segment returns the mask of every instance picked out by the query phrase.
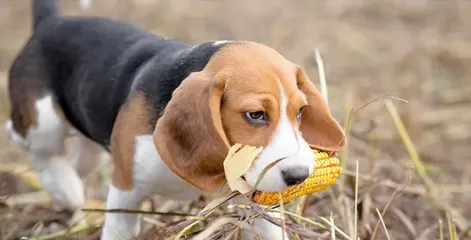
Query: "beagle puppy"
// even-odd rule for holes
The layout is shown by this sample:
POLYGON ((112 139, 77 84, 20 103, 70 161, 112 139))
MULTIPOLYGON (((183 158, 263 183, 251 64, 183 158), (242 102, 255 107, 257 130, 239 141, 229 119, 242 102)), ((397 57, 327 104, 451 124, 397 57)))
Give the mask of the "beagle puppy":
MULTIPOLYGON (((106 203, 107 209, 119 208, 138 209, 144 198, 154 194, 181 200, 197 199, 202 193, 217 193, 225 183, 223 161, 231 145, 237 143, 264 147, 262 153, 244 177, 252 187, 265 167, 280 158, 285 159, 267 172, 257 188, 263 191, 279 191, 303 181, 312 173, 314 165, 312 148, 330 151, 342 149, 345 143, 343 131, 329 111, 326 103, 301 67, 289 61, 273 49, 258 43, 243 41, 219 41, 193 45, 158 37, 133 26, 103 18, 61 16, 55 0, 37 0, 32 3, 34 32, 15 59, 9 72, 9 95, 11 106, 11 119, 4 124, 11 138, 27 152, 29 163, 38 172, 44 187, 56 205, 69 209, 78 209, 85 201, 82 178, 98 165, 100 151, 108 151, 114 159, 114 172, 106 203), (70 160, 63 158, 64 139, 69 131, 74 131, 79 135, 76 158, 70 160)), ((130 239, 139 233, 138 215, 107 213, 101 239, 130 239)), ((281 239, 281 229, 261 219, 258 226, 264 227, 267 239, 281 239)))

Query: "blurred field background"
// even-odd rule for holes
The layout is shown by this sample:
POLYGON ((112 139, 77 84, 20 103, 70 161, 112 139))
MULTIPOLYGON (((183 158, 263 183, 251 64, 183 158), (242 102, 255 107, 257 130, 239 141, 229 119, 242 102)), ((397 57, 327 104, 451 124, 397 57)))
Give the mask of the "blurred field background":
MULTIPOLYGON (((154 33, 192 43, 223 39, 257 41, 273 47, 290 60, 303 66, 318 87, 319 81, 315 53, 317 47, 323 59, 329 95, 329 104, 336 118, 344 125, 351 108, 356 109, 378 97, 391 95, 404 99, 409 103, 392 100, 419 155, 425 168, 426 178, 432 181, 434 187, 430 190, 418 174, 410 154, 404 145, 383 100, 370 104, 352 117, 347 154, 341 156, 348 160, 348 169, 336 186, 327 191, 308 197, 304 216, 321 223, 317 215, 329 218, 332 211, 336 226, 352 237, 354 233, 355 164, 359 161, 358 216, 358 235, 360 239, 389 239, 438 239, 443 228, 443 239, 454 239, 454 234, 449 234, 448 223, 456 227, 456 238, 471 240, 471 79, 471 3, 466 1, 369 1, 365 0, 305 1, 273 1, 123 0, 93 1, 90 9, 80 10, 78 1, 62 0, 60 5, 64 14, 105 16, 137 25, 154 33), (380 223, 376 234, 372 234, 379 220, 376 208, 383 212, 384 227, 380 223)), ((23 236, 36 237, 62 230, 70 214, 53 212, 42 194, 29 195, 39 190, 17 177, 22 174, 35 178, 26 164, 25 155, 1 133, 0 136, 0 239, 18 239, 23 236)), ((0 120, 2 124, 9 114, 6 87, 6 75, 12 59, 29 37, 31 28, 30 0, 0 0, 0 120)), ((103 204, 110 165, 105 165, 105 171, 99 169, 87 179, 87 195, 91 200, 87 206, 101 208, 103 204)), ((195 213, 205 204, 199 203, 176 203, 157 197, 146 209, 195 213)), ((153 227, 152 239, 158 239, 158 233, 177 218, 147 215, 145 230, 153 227)), ((94 230, 74 236, 61 235, 58 239, 96 239, 99 233, 94 230)), ((307 227, 330 240, 327 230, 304 223, 307 227)), ((99 219, 102 214, 95 214, 88 219, 99 219)), ((346 239, 337 232, 336 238, 346 239)))

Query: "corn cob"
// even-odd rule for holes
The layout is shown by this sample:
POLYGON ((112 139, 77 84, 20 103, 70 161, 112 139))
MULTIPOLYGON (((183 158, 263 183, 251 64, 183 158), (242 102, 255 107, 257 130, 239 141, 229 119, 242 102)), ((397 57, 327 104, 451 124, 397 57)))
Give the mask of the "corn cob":
POLYGON ((254 195, 253 200, 258 203, 264 205, 270 205, 278 203, 281 195, 283 197, 283 202, 288 204, 291 200, 302 196, 307 195, 327 189, 330 185, 334 184, 337 178, 342 173, 342 168, 340 167, 339 160, 334 152, 331 154, 317 150, 313 150, 315 157, 315 165, 313 173, 303 182, 297 185, 292 186, 282 191, 281 193, 277 192, 265 192, 257 191, 254 195))

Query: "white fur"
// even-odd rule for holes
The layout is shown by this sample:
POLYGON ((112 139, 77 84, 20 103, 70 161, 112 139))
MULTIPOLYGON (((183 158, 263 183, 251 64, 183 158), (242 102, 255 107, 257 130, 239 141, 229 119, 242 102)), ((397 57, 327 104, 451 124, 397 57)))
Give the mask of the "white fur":
POLYGON ((219 46, 219 45, 231 42, 232 41, 226 40, 219 40, 221 41, 216 41, 212 43, 214 47, 215 46, 219 46))
POLYGON ((10 138, 18 144, 21 148, 27 152, 29 161, 31 165, 38 173, 42 184, 53 200, 54 204, 61 209, 67 209, 74 210, 81 206, 85 202, 84 187, 80 176, 85 176, 100 163, 100 155, 101 149, 98 145, 87 138, 71 127, 58 116, 54 108, 54 101, 52 95, 48 95, 36 101, 35 106, 37 117, 37 124, 31 127, 27 130, 26 139, 24 139, 15 131, 11 119, 5 123, 5 128, 9 134, 10 138), (72 162, 64 157, 64 142, 66 134, 72 132, 77 136, 77 154, 72 162))
POLYGON ((180 200, 192 200, 197 199, 200 194, 197 190, 177 176, 170 170, 160 156, 156 149, 151 135, 136 136, 135 148, 134 173, 134 186, 145 192, 159 194, 168 198, 180 200), (149 192, 147 189, 150 187, 149 192), (153 186, 149 186, 150 183, 153 186))
POLYGON ((36 169, 38 172, 42 183, 45 189, 54 201, 58 208, 63 209, 75 210, 84 204, 85 200, 84 189, 83 183, 75 170, 65 158, 61 157, 52 157, 42 158, 35 155, 30 156, 32 162, 43 162, 44 166, 43 170, 36 169))
POLYGON ((27 138, 27 143, 28 151, 31 153, 50 155, 61 155, 64 148, 64 137, 67 130, 67 126, 57 114, 54 107, 53 99, 51 95, 47 95, 41 99, 37 100, 35 104, 37 115, 37 126, 28 129, 27 138))
MULTIPOLYGON (((164 197, 179 200, 195 200, 199 197, 200 192, 174 174, 163 161, 157 151, 153 142, 152 136, 147 135, 137 136, 135 140, 135 147, 133 177, 133 189, 126 191, 121 190, 111 185, 108 196, 106 208, 111 209, 115 208, 138 209, 144 198, 153 194, 158 194, 164 197)), ((136 215, 107 213, 102 236, 102 240, 121 239, 130 239, 138 233, 140 228, 139 218, 136 215)))
MULTIPOLYGON (((102 230, 102 240, 123 239, 131 239, 139 234, 140 228, 139 216, 136 214, 110 213, 106 213, 105 223, 102 230)), ((129 191, 123 191, 111 185, 109 189, 106 205, 106 209, 124 209, 137 210, 145 196, 138 188, 133 189, 129 191)))
POLYGON ((281 91, 280 114, 279 124, 273 137, 267 146, 263 150, 259 157, 254 163, 253 167, 245 175, 247 181, 250 185, 254 186, 263 169, 273 162, 280 158, 287 157, 287 158, 279 162, 265 174, 257 187, 257 189, 270 192, 281 191, 288 187, 283 178, 281 171, 294 167, 305 167, 309 169, 309 174, 313 173, 314 163, 314 155, 311 150, 308 143, 296 132, 294 126, 289 120, 287 114, 287 100, 283 88, 279 83, 281 91))
POLYGON ((90 0, 80 0, 80 7, 83 9, 87 9, 91 7, 92 1, 90 0))
POLYGON ((75 209, 81 206, 85 201, 83 184, 80 178, 68 160, 62 156, 64 147, 64 138, 67 130, 67 126, 57 114, 54 108, 54 103, 51 94, 37 101, 35 105, 37 113, 37 126, 28 129, 27 140, 27 144, 29 159, 32 166, 38 172, 43 185, 54 201, 60 208, 75 209))
POLYGON ((68 160, 61 156, 64 149, 64 138, 68 127, 57 114, 54 108, 54 102, 51 95, 47 95, 35 103, 35 107, 37 114, 37 125, 31 127, 27 130, 26 139, 23 139, 13 128, 11 120, 8 120, 5 126, 12 139, 28 153, 28 159, 31 165, 38 173, 45 190, 49 193, 58 208, 75 209, 84 203, 85 200, 83 184, 77 173, 68 160))

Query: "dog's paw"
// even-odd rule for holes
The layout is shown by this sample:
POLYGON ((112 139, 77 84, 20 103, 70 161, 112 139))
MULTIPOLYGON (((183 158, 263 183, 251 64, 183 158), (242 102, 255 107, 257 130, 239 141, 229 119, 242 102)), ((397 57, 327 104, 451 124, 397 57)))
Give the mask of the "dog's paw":
POLYGON ((82 181, 76 172, 69 163, 63 159, 52 159, 46 168, 40 171, 40 177, 46 191, 48 192, 52 199, 54 204, 60 209, 74 210, 80 207, 85 203, 84 188, 82 181))

